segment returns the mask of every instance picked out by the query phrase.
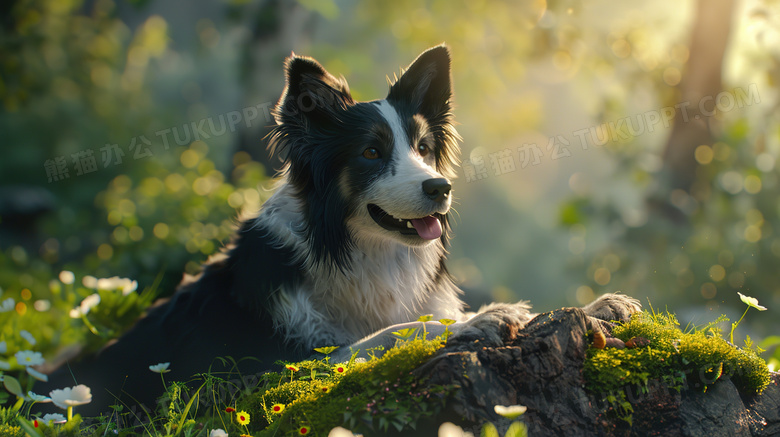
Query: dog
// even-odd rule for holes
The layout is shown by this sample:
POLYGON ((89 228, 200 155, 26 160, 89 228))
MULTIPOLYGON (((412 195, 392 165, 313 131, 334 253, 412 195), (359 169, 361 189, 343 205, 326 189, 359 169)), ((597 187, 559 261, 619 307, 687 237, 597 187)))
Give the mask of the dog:
MULTIPOLYGON (((255 217, 243 221, 227 249, 209 259, 197 277, 186 277, 172 298, 156 306, 120 339, 103 349, 95 358, 72 368, 74 381, 92 386, 93 403, 79 408, 82 413, 98 412, 115 403, 152 405, 162 389, 159 377, 147 368, 154 363, 171 362, 168 380, 186 380, 194 374, 215 369, 215 357, 257 358, 237 364, 243 373, 271 369, 277 360, 295 361, 311 355, 314 347, 342 346, 331 359, 347 359, 351 351, 393 345, 392 331, 416 325, 420 315, 433 314, 433 320, 454 319, 452 340, 479 338, 487 344, 500 344, 501 330, 508 326, 521 327, 534 316, 526 303, 488 305, 475 314, 466 313, 457 288, 445 265, 451 229, 449 219, 453 198, 452 183, 458 162, 460 140, 453 121, 451 63, 448 47, 439 45, 423 52, 390 86, 386 99, 356 103, 344 78, 335 78, 313 59, 292 54, 285 62, 286 86, 273 112, 277 124, 268 137, 270 151, 282 157, 283 165, 276 191, 255 217)), ((640 308, 637 301, 621 295, 607 295, 585 308, 587 314, 609 320, 624 318, 640 308)), ((442 323, 430 322, 427 331, 433 335, 443 332, 442 323)))

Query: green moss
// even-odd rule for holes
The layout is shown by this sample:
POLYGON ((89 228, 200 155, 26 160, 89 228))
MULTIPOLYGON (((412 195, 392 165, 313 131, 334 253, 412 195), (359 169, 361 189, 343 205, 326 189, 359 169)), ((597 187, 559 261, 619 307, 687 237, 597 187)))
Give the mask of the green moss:
POLYGON ((241 404, 251 414, 262 415, 266 422, 259 420, 249 426, 255 436, 285 435, 299 430, 301 426, 308 426, 312 435, 326 435, 335 426, 343 425, 354 430, 375 431, 386 431, 392 427, 400 431, 414 427, 419 419, 432 416, 440 411, 453 388, 424 386, 411 372, 430 358, 442 345, 441 340, 425 340, 418 339, 407 342, 402 346, 390 349, 380 358, 351 363, 343 374, 339 374, 323 362, 305 362, 296 364, 300 369, 294 377, 303 376, 290 382, 290 372, 282 372, 278 383, 253 394, 241 404), (286 406, 282 414, 275 414, 270 408, 275 404, 282 404, 286 406), (316 372, 315 379, 311 378, 312 371, 316 372))
POLYGON ((720 335, 720 331, 711 327, 726 318, 721 318, 702 328, 681 330, 675 316, 671 314, 658 314, 645 311, 633 315, 629 321, 616 327, 613 331, 614 336, 626 342, 633 337, 643 337, 650 341, 649 346, 630 349, 589 349, 584 368, 586 388, 593 393, 602 394, 607 403, 630 419, 630 412, 625 403, 625 387, 638 387, 643 391, 650 380, 658 380, 675 390, 690 389, 706 390, 708 386, 723 378, 730 378, 741 392, 747 394, 760 393, 770 382, 769 371, 765 362, 759 355, 759 351, 750 347, 738 348, 725 341, 720 335))

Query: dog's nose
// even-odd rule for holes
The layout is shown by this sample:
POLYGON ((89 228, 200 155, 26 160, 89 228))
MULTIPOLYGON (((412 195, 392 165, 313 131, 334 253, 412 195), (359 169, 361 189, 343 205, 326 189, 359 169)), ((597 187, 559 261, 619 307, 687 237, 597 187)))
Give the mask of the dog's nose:
POLYGON ((434 179, 429 179, 422 182, 422 189, 426 196, 437 202, 442 202, 448 197, 452 187, 449 181, 444 178, 432 178, 434 179))

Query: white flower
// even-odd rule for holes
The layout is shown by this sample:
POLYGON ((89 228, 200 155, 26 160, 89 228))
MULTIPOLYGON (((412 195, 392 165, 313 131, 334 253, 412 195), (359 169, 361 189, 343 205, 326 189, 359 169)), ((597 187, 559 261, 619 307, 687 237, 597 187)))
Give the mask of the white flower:
MULTIPOLYGON (((454 424, 450 422, 445 422, 440 425, 437 435, 440 437, 464 437, 468 436, 473 437, 473 435, 469 432, 465 432, 461 427, 454 424)), ((329 435, 329 437, 340 437, 353 436, 354 434, 348 431, 341 433, 337 433, 333 432, 340 428, 334 428, 329 435)))
POLYGON ((28 399, 34 402, 41 403, 45 403, 52 402, 52 399, 48 397, 41 395, 39 395, 31 391, 28 391, 27 396, 28 399))
POLYGON ((60 272, 59 276, 59 280, 64 284, 73 284, 75 280, 75 276, 74 276, 73 272, 65 270, 60 272))
POLYGON ((0 360, 0 370, 9 370, 11 367, 10 363, 6 362, 7 361, 0 360))
POLYGON ((228 437, 228 434, 222 429, 214 429, 210 431, 209 436, 210 437, 228 437))
POLYGON ((6 298, 0 305, 0 313, 3 313, 8 312, 14 309, 15 307, 15 300, 12 298, 6 298))
POLYGON ((739 295, 742 302, 751 307, 755 308, 760 311, 764 311, 768 309, 767 308, 758 304, 758 300, 755 298, 748 296, 742 294, 742 293, 738 292, 739 295))
POLYGON ((92 397, 90 388, 82 384, 76 386, 62 389, 57 389, 50 392, 49 395, 55 405, 63 409, 67 409, 70 406, 82 405, 91 402, 92 397))
POLYGON ((15 354, 16 359, 18 364, 24 366, 31 366, 43 364, 44 360, 41 353, 27 350, 25 351, 20 351, 15 354))
POLYGON ((47 424, 53 423, 57 424, 60 423, 64 423, 66 422, 66 418, 61 414, 57 413, 49 413, 44 415, 41 419, 41 421, 47 424))
POLYGON ((102 278, 97 280, 96 284, 96 288, 100 290, 114 290, 121 289, 123 294, 126 295, 133 291, 137 290, 137 281, 132 281, 127 278, 120 278, 117 276, 109 278, 102 278))
POLYGON ((87 315, 92 308, 100 303, 101 299, 99 294, 95 293, 83 299, 79 306, 71 310, 69 314, 71 318, 79 318, 83 315, 87 315))
POLYGON ((6 341, 0 341, 0 352, 1 354, 5 354, 7 351, 7 345, 6 341))
POLYGON ((494 405, 494 411, 498 414, 502 416, 511 420, 525 413, 527 409, 527 407, 520 405, 505 406, 499 405, 494 405))
POLYGON ((30 345, 34 346, 37 342, 36 340, 31 333, 25 330, 20 330, 19 335, 27 341, 30 345))
POLYGON ((170 362, 167 362, 163 363, 159 363, 156 365, 150 365, 149 368, 152 371, 156 373, 165 373, 169 372, 168 367, 170 366, 170 362))
POLYGON ((47 375, 36 370, 31 367, 26 367, 26 372, 34 378, 40 381, 44 382, 48 382, 48 375, 47 375))
POLYGON ((85 287, 94 289, 97 288, 97 278, 93 276, 89 275, 82 277, 82 283, 85 287))

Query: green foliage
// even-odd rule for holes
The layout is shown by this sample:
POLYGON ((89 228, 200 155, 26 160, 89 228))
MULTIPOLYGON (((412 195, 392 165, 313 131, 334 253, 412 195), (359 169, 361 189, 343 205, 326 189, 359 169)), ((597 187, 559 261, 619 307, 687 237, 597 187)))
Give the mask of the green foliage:
POLYGON ((266 178, 262 165, 251 160, 246 153, 239 153, 233 158, 236 166, 231 175, 232 184, 207 156, 209 146, 197 140, 188 147, 179 148, 175 153, 179 160, 171 163, 150 160, 137 183, 127 175, 119 175, 110 182, 107 188, 96 196, 95 202, 105 219, 106 238, 112 257, 101 257, 100 251, 85 258, 85 265, 90 268, 124 272, 146 284, 163 271, 179 280, 182 269, 191 274, 198 273, 201 260, 219 249, 235 230, 237 212, 243 210, 254 214, 270 193, 257 188, 266 178))
MULTIPOLYGON (((250 397, 245 404, 239 403, 239 407, 251 411, 262 411, 269 427, 253 436, 296 432, 302 426, 308 426, 315 435, 324 435, 335 426, 342 425, 350 429, 369 432, 414 429, 419 420, 433 416, 442 409, 452 388, 446 387, 427 387, 411 372, 429 358, 442 344, 440 339, 430 340, 415 339, 387 351, 382 357, 363 362, 353 362, 342 376, 331 371, 325 378, 303 380, 299 379, 269 387, 250 397), (273 404, 285 404, 282 415, 276 414, 270 409, 273 404)), ((301 369, 326 365, 325 360, 304 362, 298 364, 301 369)), ((300 375, 309 373, 301 370, 300 375)))
POLYGON ((656 380, 673 390, 693 389, 704 390, 723 377, 730 378, 741 392, 748 394, 759 393, 771 382, 767 365, 756 350, 748 347, 740 349, 725 341, 718 330, 710 327, 680 330, 679 323, 674 315, 644 311, 633 315, 629 321, 614 328, 613 335, 624 341, 637 337, 647 338, 650 342, 649 346, 630 349, 589 349, 584 368, 586 387, 591 393, 601 397, 616 410, 619 416, 630 422, 633 406, 626 400, 625 389, 646 391, 650 380, 656 380))

